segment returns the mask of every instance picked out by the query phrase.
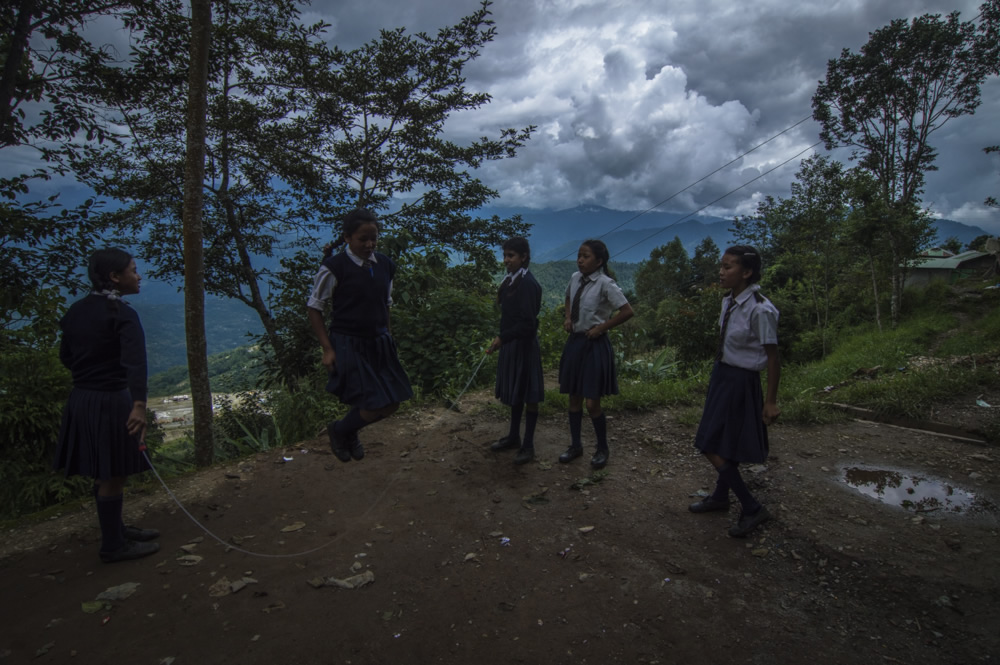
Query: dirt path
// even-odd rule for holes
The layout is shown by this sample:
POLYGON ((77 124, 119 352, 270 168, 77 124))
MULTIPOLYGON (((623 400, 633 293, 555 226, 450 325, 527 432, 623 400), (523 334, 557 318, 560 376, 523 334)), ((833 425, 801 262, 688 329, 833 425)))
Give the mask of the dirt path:
POLYGON ((1000 655, 1000 513, 1000 451, 858 421, 816 428, 779 426, 772 429, 772 460, 747 472, 750 484, 777 517, 746 541, 729 538, 726 532, 735 515, 690 515, 685 506, 713 481, 711 469, 692 449, 693 428, 677 425, 668 411, 616 414, 609 420, 613 456, 603 479, 573 490, 572 486, 590 475, 586 456, 567 466, 555 462, 568 437, 564 415, 540 419, 537 462, 519 468, 487 447, 506 428, 480 395, 464 400, 464 412, 426 410, 398 416, 365 430, 366 459, 341 465, 318 439, 284 451, 274 451, 176 483, 182 500, 207 527, 238 547, 272 556, 254 556, 224 547, 207 537, 159 492, 127 498, 133 517, 162 530, 162 552, 147 559, 110 566, 98 563, 96 522, 90 509, 5 535, 0 562, 4 617, 0 631, 0 663, 235 663, 833 663, 988 663, 1000 655), (924 477, 916 492, 939 483, 977 496, 972 509, 957 513, 922 502, 920 513, 878 502, 843 483, 845 468, 895 482, 887 470, 924 477), (138 582, 135 594, 86 614, 82 606, 110 587, 138 582), (375 581, 355 590, 314 584, 369 573, 375 581))

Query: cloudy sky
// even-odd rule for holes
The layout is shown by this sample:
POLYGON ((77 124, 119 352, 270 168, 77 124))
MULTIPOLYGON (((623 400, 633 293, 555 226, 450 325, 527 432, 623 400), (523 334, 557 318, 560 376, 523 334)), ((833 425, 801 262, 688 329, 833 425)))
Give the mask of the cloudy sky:
MULTIPOLYGON (((469 87, 489 92, 494 100, 488 107, 453 117, 447 129, 456 141, 495 134, 498 128, 537 125, 537 132, 517 158, 487 165, 477 175, 501 194, 499 205, 538 208, 564 208, 587 203, 625 210, 644 210, 662 202, 743 153, 811 115, 811 98, 828 62, 846 48, 856 51, 867 41, 868 33, 897 18, 959 10, 964 21, 976 18, 979 3, 974 0, 755 0, 746 3, 728 0, 499 0, 491 7, 498 37, 467 70, 469 87)), ((984 87, 982 105, 975 116, 952 120, 931 139, 939 151, 938 172, 929 174, 924 200, 936 215, 979 226, 1000 235, 1000 213, 981 204, 988 195, 1000 197, 1000 157, 983 154, 982 147, 1000 143, 1000 81, 993 79, 984 87)), ((752 212, 763 195, 786 196, 800 159, 822 151, 818 125, 809 119, 719 173, 670 200, 658 209, 691 213, 791 158, 791 162, 706 208, 705 213, 723 216, 752 212)), ((380 27, 435 32, 477 9, 476 0, 313 0, 303 18, 331 23, 330 40, 345 49, 375 38, 380 27)), ((848 154, 839 151, 834 157, 848 162, 848 154)))

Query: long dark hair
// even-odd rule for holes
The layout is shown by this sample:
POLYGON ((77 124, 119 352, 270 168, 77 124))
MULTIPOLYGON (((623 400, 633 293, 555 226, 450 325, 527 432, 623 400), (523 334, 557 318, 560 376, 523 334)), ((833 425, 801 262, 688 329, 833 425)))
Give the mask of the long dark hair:
POLYGON ((605 243, 598 239, 587 239, 580 244, 589 248, 597 258, 602 260, 601 270, 607 275, 614 278, 614 274, 609 267, 610 253, 605 243))
POLYGON ((356 208, 345 215, 342 222, 341 232, 338 238, 324 247, 324 256, 330 256, 334 250, 347 243, 347 237, 351 236, 363 225, 369 223, 375 223, 377 230, 380 226, 376 214, 370 210, 365 208, 356 208))
POLYGON ((762 260, 759 251, 752 246, 738 245, 727 248, 723 254, 732 256, 738 259, 743 269, 751 270, 752 274, 748 280, 749 285, 760 281, 762 272, 762 260))
POLYGON ((116 290, 116 286, 111 279, 111 273, 122 273, 127 269, 133 258, 128 252, 118 248, 104 248, 95 251, 90 258, 88 268, 88 276, 95 291, 109 290, 108 291, 116 290))

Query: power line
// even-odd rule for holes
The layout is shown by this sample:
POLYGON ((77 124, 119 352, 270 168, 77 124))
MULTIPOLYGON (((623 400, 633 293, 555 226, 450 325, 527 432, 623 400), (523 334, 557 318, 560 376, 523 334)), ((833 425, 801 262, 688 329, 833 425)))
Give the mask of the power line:
POLYGON ((678 219, 648 236, 613 255, 613 257, 618 256, 660 234, 677 224, 691 217, 712 205, 747 186, 778 169, 821 144, 822 140, 817 142, 806 148, 783 162, 768 170, 708 203, 696 210, 678 219))
POLYGON ((785 129, 750 149, 703 177, 649 208, 636 214, 632 217, 600 236, 602 238, 619 229, 641 216, 659 207, 668 202, 680 194, 695 186, 731 165, 763 146, 798 126, 813 116, 808 115, 793 125, 785 129))
MULTIPOLYGON (((679 195, 704 181, 760 148, 802 124, 812 118, 811 114, 804 117, 795 123, 741 154, 689 185, 650 207, 634 215, 598 237, 603 238, 623 227, 640 217, 652 211, 670 201, 679 195)), ((676 221, 662 230, 664 230, 690 216, 689 215, 676 221)), ((570 258, 573 254, 567 254, 563 260, 570 258)), ((691 215, 699 212, 705 208, 703 207, 691 215)), ((749 184, 752 180, 743 185, 749 184)))

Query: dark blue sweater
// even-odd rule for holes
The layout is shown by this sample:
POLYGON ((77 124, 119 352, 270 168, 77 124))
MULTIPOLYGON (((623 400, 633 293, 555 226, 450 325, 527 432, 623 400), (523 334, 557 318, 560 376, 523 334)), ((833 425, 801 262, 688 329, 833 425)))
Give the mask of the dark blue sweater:
POLYGON ((74 386, 82 389, 112 391, 128 388, 133 401, 147 401, 147 370, 144 332, 137 313, 123 301, 113 301, 101 295, 92 294, 74 303, 59 323, 62 333, 60 348, 60 360, 71 372, 74 386))
POLYGON ((498 296, 501 310, 500 329, 499 336, 503 344, 515 339, 529 339, 537 334, 538 326, 538 315, 540 310, 542 290, 539 284, 530 272, 525 272, 522 278, 515 283, 502 288, 498 296))
POLYGON ((331 301, 331 319, 330 332, 359 336, 373 336, 386 329, 389 323, 388 303, 390 286, 397 268, 388 257, 376 252, 374 256, 376 260, 369 269, 357 265, 344 251, 325 258, 323 263, 336 279, 336 284, 331 301))

